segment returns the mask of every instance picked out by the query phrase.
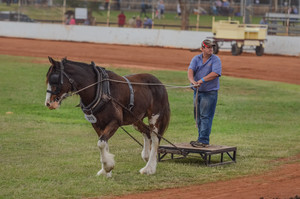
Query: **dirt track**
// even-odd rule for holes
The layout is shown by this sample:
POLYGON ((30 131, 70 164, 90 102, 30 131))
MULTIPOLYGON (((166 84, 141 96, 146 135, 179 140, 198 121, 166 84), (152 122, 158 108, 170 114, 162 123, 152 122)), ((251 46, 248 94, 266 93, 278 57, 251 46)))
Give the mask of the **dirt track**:
MULTIPOLYGON (((189 50, 151 47, 142 47, 115 45, 108 45, 87 43, 62 42, 6 38, 0 37, 0 54, 5 54, 22 56, 43 57, 47 61, 48 56, 58 59, 65 57, 75 60, 87 62, 93 61, 98 65, 112 64, 127 67, 135 67, 153 69, 186 70, 192 57, 200 52, 190 52, 189 50)), ((233 56, 228 52, 221 52, 219 55, 222 61, 223 70, 222 73, 223 75, 247 78, 286 82, 294 84, 300 84, 300 57, 289 57, 265 55, 258 58, 255 54, 245 53, 241 56, 233 56)))
POLYGON ((140 194, 127 195, 119 197, 115 197, 110 199, 259 199, 263 197, 265 199, 288 199, 292 198, 299 199, 300 197, 300 163, 296 164, 290 164, 284 165, 274 171, 271 171, 262 175, 235 179, 227 181, 221 181, 217 182, 174 189, 167 189, 148 192, 140 194), (297 194, 299 198, 294 198, 297 194))
MULTIPOLYGON (((43 57, 47 63, 47 57, 50 56, 56 59, 67 57, 72 60, 88 62, 93 61, 98 65, 114 65, 126 67, 134 67, 147 69, 172 70, 186 70, 192 57, 200 52, 190 52, 190 50, 149 47, 139 47, 115 45, 109 45, 85 43, 62 42, 6 38, 0 37, 0 54, 22 56, 43 57)), ((169 189, 119 197, 117 198, 141 198, 145 199, 156 198, 172 199, 203 198, 258 198, 262 197, 267 198, 287 198, 300 196, 300 156, 295 157, 296 163, 285 165, 274 171, 271 171, 263 175, 236 179, 228 181, 207 184, 176 189, 169 189)), ((276 56, 266 55, 259 57, 249 53, 241 56, 233 56, 229 53, 222 51, 219 55, 222 61, 223 69, 223 75, 230 76, 257 79, 286 82, 300 85, 300 58, 296 57, 276 56)))

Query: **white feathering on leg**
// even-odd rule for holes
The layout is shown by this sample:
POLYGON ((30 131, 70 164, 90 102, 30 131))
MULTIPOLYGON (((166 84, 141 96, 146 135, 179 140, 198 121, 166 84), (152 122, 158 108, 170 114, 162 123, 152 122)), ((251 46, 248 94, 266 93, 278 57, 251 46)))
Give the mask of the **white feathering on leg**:
POLYGON ((114 159, 114 155, 110 153, 109 152, 109 148, 107 142, 100 140, 99 140, 97 144, 100 150, 100 158, 102 165, 102 169, 96 174, 99 175, 106 175, 107 177, 111 177, 111 172, 114 167, 115 164, 114 159))
POLYGON ((150 135, 151 135, 151 141, 152 141, 150 153, 149 159, 145 167, 140 170, 140 173, 143 174, 153 174, 156 172, 157 162, 157 151, 159 143, 159 140, 157 136, 158 130, 155 126, 156 123, 158 119, 159 115, 153 115, 151 119, 149 120, 149 124, 152 125, 153 125, 153 127, 152 131, 150 135))

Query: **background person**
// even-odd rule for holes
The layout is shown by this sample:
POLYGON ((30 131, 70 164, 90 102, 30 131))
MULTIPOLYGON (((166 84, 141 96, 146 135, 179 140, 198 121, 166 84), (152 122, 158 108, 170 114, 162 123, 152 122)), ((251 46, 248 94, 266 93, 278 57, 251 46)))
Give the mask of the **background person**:
POLYGON ((144 16, 147 16, 146 12, 147 10, 148 5, 146 4, 144 0, 142 0, 141 5, 141 10, 140 14, 141 18, 143 13, 144 16))
POLYGON ((126 21, 126 17, 123 11, 121 11, 121 12, 118 16, 118 26, 120 27, 124 27, 126 21))
POLYGON ((222 5, 222 1, 220 0, 216 0, 215 3, 217 9, 217 13, 220 14, 221 12, 222 5))
POLYGON ((191 141, 190 144, 195 147, 205 147, 209 145, 209 139, 216 106, 217 102, 219 86, 219 78, 221 75, 222 70, 221 61, 219 57, 213 54, 213 42, 209 40, 204 40, 201 45, 202 54, 197 55, 192 59, 188 68, 188 78, 192 85, 194 85, 193 89, 194 91, 194 114, 198 130, 198 137, 197 141, 191 141))
POLYGON ((74 17, 74 15, 72 15, 70 16, 69 25, 76 25, 76 21, 74 17))
POLYGON ((138 15, 136 18, 136 28, 141 28, 142 26, 142 21, 138 15))
POLYGON ((109 2, 109 0, 105 0, 105 10, 108 10, 109 2))
POLYGON ((291 14, 298 14, 298 10, 296 6, 293 5, 292 7, 291 14))
POLYGON ((158 2, 157 11, 158 9, 158 17, 157 15, 158 19, 164 18, 164 14, 165 8, 164 2, 161 0, 158 2))
POLYGON ((267 22, 265 17, 264 17, 260 20, 260 24, 268 24, 268 22, 267 22))
POLYGON ((227 0, 223 0, 222 6, 221 9, 222 15, 228 16, 230 13, 230 4, 227 0))
POLYGON ((144 25, 143 23, 144 27, 144 28, 148 28, 151 29, 152 27, 152 19, 148 17, 147 17, 145 18, 144 19, 144 25))
POLYGON ((218 15, 218 10, 216 5, 216 1, 215 3, 214 1, 211 7, 211 11, 213 15, 218 15))
POLYGON ((134 16, 128 20, 128 27, 135 28, 136 26, 136 17, 134 16))
POLYGON ((177 17, 180 18, 181 18, 181 10, 180 5, 181 4, 177 3, 177 17))

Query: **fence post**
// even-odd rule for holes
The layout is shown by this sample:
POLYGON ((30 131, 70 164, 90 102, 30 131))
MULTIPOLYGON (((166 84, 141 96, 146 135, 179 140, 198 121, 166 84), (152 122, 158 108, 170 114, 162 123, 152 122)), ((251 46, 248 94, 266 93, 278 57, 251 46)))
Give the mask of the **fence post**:
POLYGON ((109 20, 110 16, 111 2, 111 0, 109 0, 107 14, 107 24, 108 28, 110 25, 109 26, 110 18, 109 20))
POLYGON ((197 18, 196 31, 200 30, 199 29, 199 25, 200 11, 200 0, 198 0, 198 9, 197 18))
POLYGON ((64 21, 66 9, 66 0, 63 1, 63 6, 62 13, 63 11, 62 16, 62 24, 64 24, 64 21))

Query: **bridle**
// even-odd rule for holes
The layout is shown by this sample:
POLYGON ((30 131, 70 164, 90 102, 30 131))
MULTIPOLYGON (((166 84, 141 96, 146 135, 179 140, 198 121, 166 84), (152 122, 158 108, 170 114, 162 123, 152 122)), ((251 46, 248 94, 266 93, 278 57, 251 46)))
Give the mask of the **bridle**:
POLYGON ((83 112, 86 113, 90 113, 94 112, 98 110, 102 107, 104 106, 104 104, 110 100, 109 78, 104 68, 100 67, 96 67, 95 63, 93 61, 91 64, 96 74, 97 81, 96 82, 81 89, 77 90, 76 84, 74 80, 68 76, 68 75, 64 70, 64 65, 67 59, 63 59, 60 63, 60 69, 54 72, 50 73, 48 80, 50 86, 54 86, 57 88, 53 91, 51 90, 47 90, 47 93, 51 93, 52 95, 56 95, 56 98, 53 100, 59 103, 66 98, 74 95, 93 86, 97 85, 96 91, 96 95, 94 99, 90 104, 86 105, 80 100, 80 108, 81 106, 83 112), (58 96, 61 92, 61 91, 64 81, 63 82, 64 76, 67 78, 72 87, 70 91, 61 95, 62 96, 58 96), (107 96, 104 100, 103 95, 107 96))
MULTIPOLYGON (((50 86, 54 86, 56 87, 55 91, 49 90, 47 90, 47 93, 51 93, 52 95, 56 95, 60 94, 64 81, 63 82, 64 77, 63 79, 64 75, 68 80, 72 86, 71 91, 71 92, 76 90, 75 84, 73 79, 68 76, 64 71, 64 65, 65 59, 63 59, 60 63, 60 69, 56 72, 54 72, 49 75, 48 81, 50 85, 50 86)), ((56 98, 55 101, 60 102, 70 94, 66 93, 61 96, 56 98)))

